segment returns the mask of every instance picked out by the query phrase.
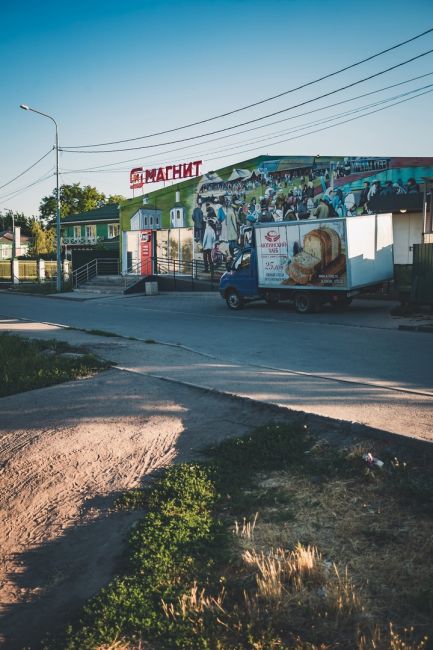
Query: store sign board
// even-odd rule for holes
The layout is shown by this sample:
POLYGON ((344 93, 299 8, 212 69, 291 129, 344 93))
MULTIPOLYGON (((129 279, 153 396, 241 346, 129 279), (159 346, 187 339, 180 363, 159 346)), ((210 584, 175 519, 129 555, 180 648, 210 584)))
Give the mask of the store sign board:
POLYGON ((149 183, 176 180, 186 178, 196 177, 200 175, 200 168, 202 160, 174 165, 169 165, 157 168, 145 169, 142 167, 133 168, 130 172, 130 189, 138 189, 149 183))

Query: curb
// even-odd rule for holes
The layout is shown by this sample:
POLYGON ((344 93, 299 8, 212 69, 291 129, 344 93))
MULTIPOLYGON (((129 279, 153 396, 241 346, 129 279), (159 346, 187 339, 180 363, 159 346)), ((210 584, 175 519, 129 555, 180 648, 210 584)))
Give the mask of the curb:
POLYGON ((432 333, 433 335, 433 325, 403 325, 398 325, 398 329, 402 331, 412 331, 426 333, 432 333))
POLYGON ((348 434, 358 439, 372 439, 391 444, 396 442, 408 449, 416 450, 423 449, 430 450, 433 442, 427 439, 415 436, 408 436, 394 432, 381 429, 356 421, 347 420, 308 412, 301 409, 297 409, 277 402, 262 401, 256 398, 216 388, 152 373, 143 374, 135 370, 117 365, 110 368, 110 370, 140 375, 143 377, 147 376, 160 381, 182 386, 204 393, 212 394, 227 399, 257 406, 281 415, 287 414, 298 420, 316 426, 329 439, 334 437, 329 428, 333 429, 339 442, 346 443, 348 434))

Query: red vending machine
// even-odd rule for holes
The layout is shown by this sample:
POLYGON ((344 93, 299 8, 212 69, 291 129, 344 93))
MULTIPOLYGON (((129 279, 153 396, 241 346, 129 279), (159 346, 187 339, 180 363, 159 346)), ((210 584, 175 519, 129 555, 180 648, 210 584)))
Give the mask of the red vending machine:
POLYGON ((144 276, 153 275, 153 265, 152 261, 153 253, 153 237, 152 230, 142 230, 140 233, 140 249, 141 271, 141 275, 144 276))

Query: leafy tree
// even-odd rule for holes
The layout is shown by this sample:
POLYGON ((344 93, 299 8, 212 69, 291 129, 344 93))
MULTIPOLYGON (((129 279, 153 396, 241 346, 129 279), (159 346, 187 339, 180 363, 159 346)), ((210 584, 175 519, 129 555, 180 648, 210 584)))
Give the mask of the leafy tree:
POLYGON ((16 212, 10 209, 0 211, 0 230, 3 231, 8 230, 12 231, 14 222, 16 227, 17 226, 21 227, 21 232, 23 235, 30 236, 33 224, 35 221, 35 217, 28 217, 21 212, 16 212))
POLYGON ((32 233, 32 242, 29 248, 29 255, 34 256, 38 256, 44 254, 56 252, 56 233, 54 228, 44 229, 40 222, 35 221, 32 226, 31 235, 32 233))
MULTIPOLYGON (((120 195, 112 195, 107 198, 105 194, 99 191, 94 187, 88 185, 81 187, 79 182, 71 185, 60 185, 60 209, 61 217, 88 211, 101 207, 109 203, 118 202, 125 199, 120 195)), ((56 212, 56 203, 57 193, 55 188, 51 195, 42 198, 39 209, 41 218, 51 223, 55 220, 56 212)))
POLYGON ((107 199, 106 200, 106 204, 110 204, 115 203, 117 204, 125 200, 125 197, 123 195, 119 195, 115 194, 113 195, 109 195, 107 199))

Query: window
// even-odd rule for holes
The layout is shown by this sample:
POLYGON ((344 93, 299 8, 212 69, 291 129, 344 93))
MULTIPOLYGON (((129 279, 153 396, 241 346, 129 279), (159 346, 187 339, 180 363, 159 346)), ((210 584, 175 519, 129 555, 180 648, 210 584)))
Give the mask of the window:
POLYGON ((96 237, 96 225, 86 225, 85 228, 86 238, 91 238, 96 237))
POLYGON ((73 236, 76 240, 77 239, 81 237, 81 226, 74 226, 73 229, 73 236))
POLYGON ((109 224, 108 227, 108 238, 110 239, 118 236, 119 234, 119 225, 117 224, 109 224))
POLYGON ((233 268, 238 271, 238 270, 243 269, 245 270, 250 268, 251 253, 249 252, 245 252, 237 258, 234 263, 233 268))

